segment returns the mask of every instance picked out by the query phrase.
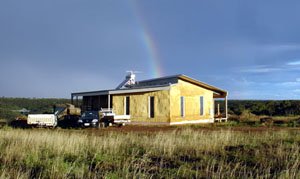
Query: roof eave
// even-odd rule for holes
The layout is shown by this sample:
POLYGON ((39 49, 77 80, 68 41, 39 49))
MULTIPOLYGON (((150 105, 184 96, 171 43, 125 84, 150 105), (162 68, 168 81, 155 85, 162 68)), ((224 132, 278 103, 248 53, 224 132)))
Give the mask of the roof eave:
POLYGON ((95 96, 99 95, 120 94, 137 93, 153 91, 168 90, 170 89, 170 85, 165 85, 163 86, 159 86, 143 88, 131 88, 115 90, 116 89, 111 90, 95 91, 87 92, 83 92, 73 93, 70 95, 75 96, 95 96))

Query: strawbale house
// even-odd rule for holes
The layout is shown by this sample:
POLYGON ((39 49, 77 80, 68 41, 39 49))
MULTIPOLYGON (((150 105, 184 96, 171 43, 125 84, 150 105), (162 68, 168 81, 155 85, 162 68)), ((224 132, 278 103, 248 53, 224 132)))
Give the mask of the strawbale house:
POLYGON ((199 81, 184 75, 176 75, 135 82, 135 75, 132 73, 127 75, 125 81, 119 85, 116 89, 108 90, 86 92, 72 93, 71 96, 72 103, 78 104, 78 99, 82 97, 82 110, 99 110, 102 108, 113 108, 113 111, 118 115, 130 115, 132 123, 137 124, 165 124, 169 125, 195 123, 212 123, 218 120, 227 120, 227 98, 228 92, 208 84, 199 81), (215 99, 219 99, 225 104, 222 113, 220 111, 219 104, 215 104, 215 99))

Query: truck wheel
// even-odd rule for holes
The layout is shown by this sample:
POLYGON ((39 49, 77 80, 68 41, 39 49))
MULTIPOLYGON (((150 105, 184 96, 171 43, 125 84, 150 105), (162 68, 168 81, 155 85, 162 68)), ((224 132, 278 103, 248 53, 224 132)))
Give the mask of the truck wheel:
POLYGON ((103 122, 98 123, 100 124, 100 128, 104 128, 105 127, 105 123, 103 122))
POLYGON ((108 121, 107 123, 106 121, 104 124, 104 127, 108 127, 109 125, 108 121))

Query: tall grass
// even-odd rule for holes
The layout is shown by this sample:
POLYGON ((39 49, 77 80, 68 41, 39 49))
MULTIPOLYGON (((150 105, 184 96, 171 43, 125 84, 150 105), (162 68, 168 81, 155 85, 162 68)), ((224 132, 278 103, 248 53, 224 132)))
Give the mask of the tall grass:
POLYGON ((53 130, 34 130, 4 129, 0 130, 0 178, 127 178, 199 178, 203 177, 216 178, 271 178, 275 177, 286 178, 300 178, 300 172, 300 132, 295 130, 283 131, 272 131, 249 133, 228 130, 212 131, 204 131, 187 128, 186 129, 155 133, 143 133, 131 132, 127 133, 113 132, 107 132, 91 134, 83 131, 53 130))

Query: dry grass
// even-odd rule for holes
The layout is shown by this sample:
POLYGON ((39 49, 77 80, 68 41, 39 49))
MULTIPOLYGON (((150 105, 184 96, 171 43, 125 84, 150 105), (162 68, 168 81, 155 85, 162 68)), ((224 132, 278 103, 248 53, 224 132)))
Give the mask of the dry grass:
POLYGON ((104 132, 97 136, 80 130, 75 131, 61 130, 25 130, 5 128, 0 130, 0 178, 116 178, 199 178, 203 177, 216 178, 300 178, 300 172, 300 132, 296 130, 288 130, 257 132, 248 133, 229 130, 207 131, 195 130, 191 128, 177 129, 172 131, 153 133, 146 133, 134 132, 122 133, 114 131, 104 132))

